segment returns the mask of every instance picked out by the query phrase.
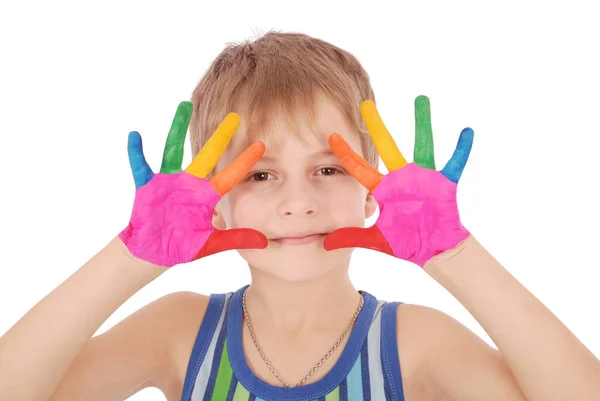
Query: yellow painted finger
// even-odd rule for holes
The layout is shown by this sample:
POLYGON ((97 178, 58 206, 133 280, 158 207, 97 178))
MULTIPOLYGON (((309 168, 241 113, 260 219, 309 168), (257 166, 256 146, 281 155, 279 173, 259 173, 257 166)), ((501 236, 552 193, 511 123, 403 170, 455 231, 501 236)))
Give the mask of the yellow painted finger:
POLYGON ((221 123, 216 130, 190 164, 185 171, 199 178, 206 178, 214 168, 227 147, 231 139, 239 127, 241 119, 239 115, 235 113, 229 113, 221 123))
POLYGON ((364 121, 373 141, 379 155, 389 171, 397 170, 405 166, 407 162, 400 151, 394 140, 385 126, 372 100, 365 100, 360 106, 360 110, 364 121))

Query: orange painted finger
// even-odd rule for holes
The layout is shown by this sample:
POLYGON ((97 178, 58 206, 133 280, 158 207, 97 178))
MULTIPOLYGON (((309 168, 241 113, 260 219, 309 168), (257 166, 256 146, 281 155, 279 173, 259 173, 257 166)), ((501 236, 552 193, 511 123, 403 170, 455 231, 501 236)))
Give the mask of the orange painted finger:
POLYGON ((384 176, 353 150, 343 138, 338 133, 334 133, 329 136, 329 144, 335 154, 342 162, 348 171, 366 188, 370 191, 373 191, 381 181, 384 176))
POLYGON ((264 143, 259 141, 254 143, 250 146, 230 164, 209 180, 213 187, 219 194, 224 195, 240 182, 262 156, 265 151, 265 147, 264 143))

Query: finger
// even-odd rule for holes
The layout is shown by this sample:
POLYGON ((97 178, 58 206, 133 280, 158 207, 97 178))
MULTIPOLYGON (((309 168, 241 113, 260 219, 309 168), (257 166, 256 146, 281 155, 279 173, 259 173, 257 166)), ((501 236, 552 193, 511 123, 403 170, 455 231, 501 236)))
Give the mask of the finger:
POLYGON ((191 102, 183 101, 178 105, 166 142, 160 172, 167 174, 177 173, 181 171, 184 149, 185 139, 192 114, 193 107, 191 102))
POLYGON ((363 119, 373 141, 378 153, 389 171, 393 171, 404 167, 407 163, 392 137, 385 126, 372 100, 366 100, 361 104, 360 109, 363 119))
POLYGON ((338 229, 327 235, 324 241, 324 248, 327 250, 331 250, 343 248, 350 248, 357 247, 375 250, 381 252, 394 256, 394 253, 389 244, 377 226, 374 225, 368 228, 350 227, 338 229))
POLYGON ((258 231, 250 229, 242 228, 240 229, 218 230, 213 231, 208 238, 204 246, 194 258, 194 260, 224 251, 235 249, 263 249, 267 247, 268 241, 265 235, 258 231))
POLYGON ((332 133, 329 138, 329 144, 335 154, 342 162, 348 171, 366 188, 370 191, 373 191, 381 181, 384 176, 353 150, 343 138, 338 133, 332 133))
POLYGON ((459 180, 465 167, 471 150, 474 136, 474 131, 468 127, 463 129, 461 133, 455 150, 451 158, 441 172, 447 178, 454 183, 458 183, 459 180))
POLYGON ((430 102, 426 96, 418 96, 415 100, 415 136, 414 159, 414 163, 422 167, 435 170, 435 164, 433 138, 431 121, 430 102))
POLYGON ((128 156, 136 188, 137 189, 149 182, 154 174, 147 162, 143 153, 143 147, 141 135, 136 131, 129 132, 128 141, 128 156))
POLYGON ((185 171, 199 178, 206 178, 214 168, 227 147, 231 139, 237 130, 240 124, 240 116, 235 113, 229 113, 221 123, 185 171))
POLYGON ((250 146, 230 164, 227 166, 220 172, 210 179, 210 182, 213 187, 219 194, 224 195, 228 192, 243 179, 253 166, 255 165, 265 152, 265 147, 264 143, 259 141, 254 143, 250 146))

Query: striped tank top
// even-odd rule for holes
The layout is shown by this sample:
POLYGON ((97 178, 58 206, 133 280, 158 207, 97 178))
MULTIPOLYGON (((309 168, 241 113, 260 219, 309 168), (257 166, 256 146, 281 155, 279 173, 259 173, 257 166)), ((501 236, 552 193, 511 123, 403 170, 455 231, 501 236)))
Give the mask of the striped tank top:
POLYGON ((193 347, 186 374, 181 401, 343 401, 384 400, 403 401, 404 399, 396 336, 396 313, 398 302, 387 302, 379 300, 365 291, 360 291, 364 298, 364 305, 357 318, 348 340, 338 360, 326 375, 315 382, 292 388, 274 386, 262 380, 253 373, 247 364, 242 346, 243 315, 242 304, 243 293, 247 285, 236 291, 223 294, 212 294, 203 320, 193 347))

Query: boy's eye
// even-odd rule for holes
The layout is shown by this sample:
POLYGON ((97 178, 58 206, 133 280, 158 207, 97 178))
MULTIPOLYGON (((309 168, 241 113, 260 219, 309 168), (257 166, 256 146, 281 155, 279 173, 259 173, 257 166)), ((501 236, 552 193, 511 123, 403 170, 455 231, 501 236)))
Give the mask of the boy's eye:
POLYGON ((342 172, 338 169, 333 167, 324 167, 319 169, 318 175, 322 175, 327 176, 333 175, 341 173, 342 172))
POLYGON ((258 172, 253 174, 252 174, 250 178, 254 181, 264 181, 268 180, 269 174, 270 173, 264 172, 258 172))

